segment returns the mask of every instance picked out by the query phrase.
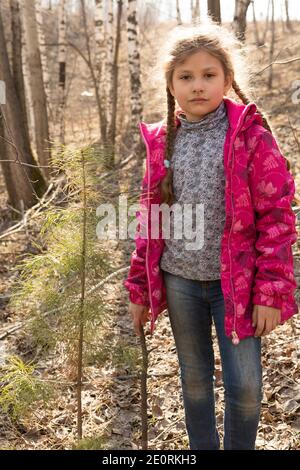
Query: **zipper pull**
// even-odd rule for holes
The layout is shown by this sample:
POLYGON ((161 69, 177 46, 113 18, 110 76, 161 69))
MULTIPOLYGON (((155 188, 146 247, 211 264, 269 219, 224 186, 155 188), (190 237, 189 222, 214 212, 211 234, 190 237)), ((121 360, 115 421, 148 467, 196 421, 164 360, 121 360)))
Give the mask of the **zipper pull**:
POLYGON ((232 332, 232 342, 234 345, 238 345, 240 341, 237 334, 235 330, 233 331, 232 332))

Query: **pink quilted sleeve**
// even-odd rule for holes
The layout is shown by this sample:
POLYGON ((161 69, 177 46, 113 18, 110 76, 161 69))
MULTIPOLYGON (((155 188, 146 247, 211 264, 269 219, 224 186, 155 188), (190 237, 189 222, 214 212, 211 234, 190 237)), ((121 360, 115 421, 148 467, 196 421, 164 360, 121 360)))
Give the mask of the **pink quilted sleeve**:
POLYGON ((122 283, 129 292, 129 298, 132 303, 149 306, 148 288, 146 270, 146 261, 147 239, 139 236, 140 232, 146 233, 147 220, 147 216, 143 209, 147 209, 148 206, 147 201, 147 170, 142 182, 142 191, 139 199, 140 209, 136 214, 138 221, 135 237, 135 248, 131 256, 130 267, 127 279, 122 283))
POLYGON ((297 233, 295 225, 295 215, 292 209, 291 204, 295 191, 295 185, 293 177, 286 167, 286 162, 279 149, 276 140, 270 132, 265 130, 259 138, 257 147, 254 152, 252 161, 249 167, 249 183, 255 214, 257 237, 255 247, 258 253, 256 264, 257 270, 254 282, 253 296, 253 304, 281 308, 283 301, 293 294, 297 285, 295 280, 293 263, 292 246, 297 241, 297 233))

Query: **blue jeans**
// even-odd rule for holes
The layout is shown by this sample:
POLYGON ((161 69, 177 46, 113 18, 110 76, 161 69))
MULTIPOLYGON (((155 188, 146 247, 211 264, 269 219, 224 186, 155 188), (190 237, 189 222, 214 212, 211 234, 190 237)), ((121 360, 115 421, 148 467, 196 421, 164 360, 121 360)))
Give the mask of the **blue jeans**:
POLYGON ((189 280, 163 271, 166 288, 168 309, 171 326, 175 341, 180 369, 182 391, 185 414, 186 426, 189 438, 190 449, 219 450, 220 442, 216 427, 214 389, 214 355, 211 329, 213 320, 215 325, 220 352, 225 394, 224 439, 224 450, 241 449, 254 450, 261 406, 262 394, 261 345, 261 337, 248 337, 244 339, 236 346, 232 344, 231 339, 225 335, 224 324, 224 300, 220 280, 208 281, 189 280))

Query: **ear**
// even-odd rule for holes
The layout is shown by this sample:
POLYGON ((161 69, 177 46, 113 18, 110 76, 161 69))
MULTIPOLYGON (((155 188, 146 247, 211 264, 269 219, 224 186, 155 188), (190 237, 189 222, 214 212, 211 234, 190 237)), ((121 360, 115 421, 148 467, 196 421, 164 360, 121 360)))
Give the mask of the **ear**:
POLYGON ((169 90, 173 97, 175 97, 174 93, 174 89, 171 83, 170 85, 168 85, 169 90))
POLYGON ((233 79, 232 74, 228 74, 225 80, 224 87, 224 94, 227 94, 230 89, 232 85, 233 79))

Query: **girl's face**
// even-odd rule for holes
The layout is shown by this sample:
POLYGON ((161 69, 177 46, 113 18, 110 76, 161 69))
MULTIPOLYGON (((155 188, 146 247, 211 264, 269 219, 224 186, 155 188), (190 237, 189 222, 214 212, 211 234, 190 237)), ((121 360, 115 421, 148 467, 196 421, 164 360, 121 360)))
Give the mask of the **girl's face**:
POLYGON ((194 121, 199 120, 209 113, 215 110, 220 104, 223 98, 231 87, 232 81, 231 77, 225 77, 221 62, 216 58, 207 52, 202 50, 191 55, 182 63, 176 67, 173 73, 172 83, 169 87, 171 93, 177 101, 189 121, 194 121))

